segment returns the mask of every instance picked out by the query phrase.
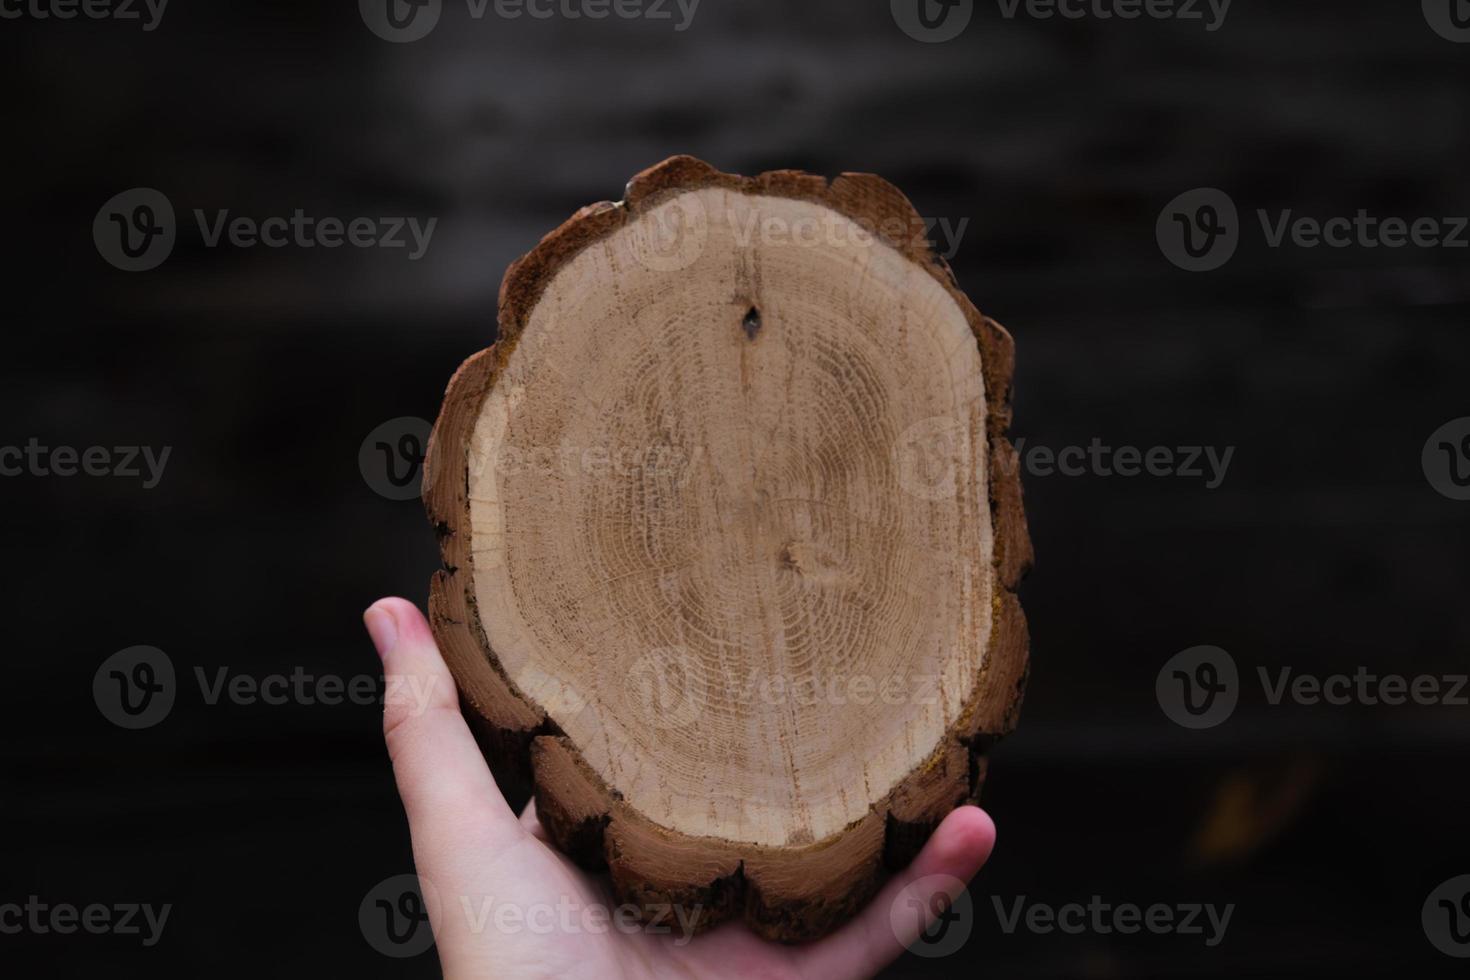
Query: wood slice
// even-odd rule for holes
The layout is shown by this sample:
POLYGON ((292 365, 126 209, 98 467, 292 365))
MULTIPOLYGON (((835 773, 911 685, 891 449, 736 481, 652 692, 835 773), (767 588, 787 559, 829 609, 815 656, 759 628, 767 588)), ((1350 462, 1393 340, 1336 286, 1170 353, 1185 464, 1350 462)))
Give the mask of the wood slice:
POLYGON ((944 814, 980 793, 988 746, 1014 726, 1026 674, 1028 636, 1013 589, 1032 559, 1013 447, 1008 443, 1013 355, 1010 335, 976 310, 926 243, 924 224, 901 192, 874 175, 846 174, 833 180, 785 170, 743 179, 677 156, 633 178, 624 201, 585 207, 509 269, 501 286, 498 343, 468 359, 452 380, 430 444, 423 492, 445 559, 431 586, 431 621, 488 756, 532 779, 540 818, 557 845, 587 868, 607 868, 620 901, 698 907, 703 926, 738 915, 764 936, 792 941, 821 935, 855 913, 890 871, 907 864, 944 814))

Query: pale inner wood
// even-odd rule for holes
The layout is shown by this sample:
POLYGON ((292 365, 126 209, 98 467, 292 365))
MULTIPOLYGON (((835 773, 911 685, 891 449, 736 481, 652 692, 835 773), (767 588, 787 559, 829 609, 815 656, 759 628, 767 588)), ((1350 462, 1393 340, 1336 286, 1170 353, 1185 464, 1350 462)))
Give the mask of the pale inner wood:
POLYGON ((532 314, 475 427, 469 473, 474 591, 488 641, 519 690, 546 709, 609 786, 654 822, 687 833, 776 846, 821 840, 860 818, 935 749, 983 667, 991 620, 993 543, 986 484, 985 401, 978 345, 957 302, 922 269, 828 208, 795 200, 708 189, 679 195, 575 257, 559 272, 532 314))

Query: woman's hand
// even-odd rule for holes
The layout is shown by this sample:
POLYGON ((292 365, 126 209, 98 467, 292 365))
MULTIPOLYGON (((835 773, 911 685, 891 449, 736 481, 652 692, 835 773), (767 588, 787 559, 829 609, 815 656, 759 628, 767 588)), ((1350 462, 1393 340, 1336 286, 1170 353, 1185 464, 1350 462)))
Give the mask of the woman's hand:
POLYGON ((660 931, 636 927, 620 917, 605 885, 576 867, 550 845, 531 805, 518 817, 503 798, 460 712, 455 685, 422 614, 407 600, 393 598, 377 601, 365 614, 365 624, 381 657, 390 691, 414 691, 415 698, 385 697, 384 733, 409 823, 414 854, 444 972, 447 977, 695 977, 828 978, 870 976, 899 955, 921 928, 917 910, 944 906, 938 890, 955 891, 985 864, 996 835, 990 818, 976 807, 960 807, 943 821, 911 866, 890 881, 858 917, 821 940, 795 947, 761 940, 738 922, 727 923, 691 939, 674 915, 660 931))

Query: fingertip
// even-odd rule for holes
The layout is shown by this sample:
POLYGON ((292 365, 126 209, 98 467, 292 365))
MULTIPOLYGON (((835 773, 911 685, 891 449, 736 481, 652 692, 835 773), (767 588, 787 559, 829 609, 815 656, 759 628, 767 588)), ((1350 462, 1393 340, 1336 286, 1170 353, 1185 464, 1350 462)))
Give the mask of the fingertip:
POLYGON ((911 910, 915 907, 932 908, 936 894, 944 891, 952 901, 988 860, 997 834, 991 817, 977 806, 967 805, 955 809, 942 819, 914 861, 890 881, 859 916, 825 939, 806 947, 800 956, 805 971, 817 977, 837 973, 875 973, 909 946, 927 924, 913 921, 911 910))
POLYGON ((363 614, 364 623, 380 655, 385 658, 403 643, 415 648, 433 644, 432 632, 423 614, 415 604, 404 598, 394 596, 377 599, 363 614))
POLYGON ((363 614, 363 623, 380 658, 386 660, 396 646, 398 639, 398 628, 397 623, 390 610, 383 607, 381 601, 369 607, 363 614))
POLYGON ((950 813, 939 825, 916 864, 921 866, 920 873, 947 873, 966 882, 975 875, 991 856, 996 838, 996 831, 993 821, 986 812, 975 806, 964 806, 950 813))
POLYGON ((993 850, 997 833, 993 820, 987 812, 977 806, 967 805, 952 811, 941 824, 940 829, 944 837, 944 847, 955 857, 969 858, 982 865, 993 850))
POLYGON ((417 621, 423 621, 423 615, 416 604, 405 598, 394 596, 388 596, 377 600, 369 606, 364 616, 377 612, 385 613, 390 616, 402 627, 417 621))

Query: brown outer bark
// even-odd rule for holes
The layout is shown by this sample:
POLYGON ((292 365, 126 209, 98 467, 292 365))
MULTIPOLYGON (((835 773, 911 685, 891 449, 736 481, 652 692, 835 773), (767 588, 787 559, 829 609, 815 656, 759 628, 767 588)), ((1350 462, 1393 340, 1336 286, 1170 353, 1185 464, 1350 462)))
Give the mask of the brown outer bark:
POLYGON ((629 181, 623 202, 603 202, 583 208, 507 270, 500 289, 498 342, 468 359, 452 378, 425 457, 423 501, 439 536, 444 568, 433 575, 429 604, 431 625, 461 692, 462 705, 484 751, 501 775, 531 780, 540 820, 559 847, 588 870, 608 869, 618 900, 647 908, 674 902, 697 912, 702 927, 736 916, 767 938, 793 942, 820 936, 853 915, 872 896, 887 875, 911 861, 943 816, 962 803, 979 800, 989 746, 1016 724, 1028 667, 1028 628, 1014 589, 1032 562, 1015 450, 1008 440, 1014 355, 1011 335, 980 312, 959 289, 948 265, 927 244, 923 221, 903 193, 879 176, 847 173, 833 180, 786 169, 748 178, 723 173, 692 157, 679 155, 644 171, 629 181), (829 838, 797 847, 769 847, 682 834, 651 822, 606 786, 544 712, 515 689, 487 642, 476 609, 470 564, 467 477, 467 446, 482 405, 547 284, 570 258, 673 194, 709 186, 815 202, 847 216, 928 271, 963 309, 981 349, 988 409, 989 481, 996 578, 991 639, 985 667, 960 717, 933 752, 863 818, 829 838))

